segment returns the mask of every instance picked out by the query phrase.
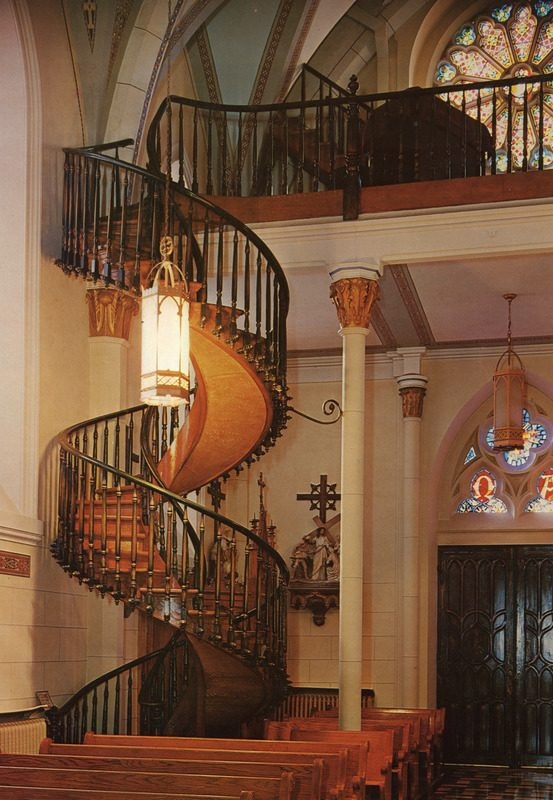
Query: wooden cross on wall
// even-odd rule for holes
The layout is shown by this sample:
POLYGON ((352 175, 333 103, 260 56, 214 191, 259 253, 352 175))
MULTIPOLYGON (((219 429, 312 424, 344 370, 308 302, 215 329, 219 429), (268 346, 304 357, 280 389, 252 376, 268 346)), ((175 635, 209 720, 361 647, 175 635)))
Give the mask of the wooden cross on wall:
POLYGON ((335 544, 335 540, 329 530, 340 520, 340 514, 335 515, 333 518, 327 521, 327 511, 336 510, 336 504, 341 498, 341 494, 336 491, 336 483, 332 484, 328 483, 326 474, 321 474, 319 484, 311 484, 311 494, 301 493, 297 494, 297 501, 310 501, 310 510, 315 510, 320 513, 313 518, 317 528, 324 528, 331 541, 335 544))

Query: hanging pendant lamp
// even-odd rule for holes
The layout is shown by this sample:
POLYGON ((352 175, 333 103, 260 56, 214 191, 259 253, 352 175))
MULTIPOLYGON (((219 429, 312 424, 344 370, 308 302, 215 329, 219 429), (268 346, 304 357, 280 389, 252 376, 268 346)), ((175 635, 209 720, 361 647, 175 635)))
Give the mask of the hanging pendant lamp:
POLYGON ((523 410, 526 404, 526 382, 525 371, 520 358, 512 348, 511 337, 511 302, 516 298, 517 294, 504 294, 504 298, 508 304, 508 319, 507 348, 498 360, 493 378, 493 386, 494 408, 493 416, 494 442, 493 449, 499 451, 507 451, 522 448, 524 444, 523 433, 523 410))
POLYGON ((163 236, 160 243, 161 262, 155 265, 149 275, 150 287, 142 290, 142 304, 141 401, 151 405, 175 406, 189 399, 189 292, 187 283, 179 267, 169 260, 174 248, 171 236, 163 236))

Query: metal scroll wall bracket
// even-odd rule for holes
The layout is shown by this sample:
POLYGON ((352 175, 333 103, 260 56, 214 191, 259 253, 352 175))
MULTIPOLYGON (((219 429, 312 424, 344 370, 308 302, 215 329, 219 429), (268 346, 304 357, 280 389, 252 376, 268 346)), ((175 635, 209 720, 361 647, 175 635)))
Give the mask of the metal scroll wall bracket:
POLYGON ((288 406, 287 410, 292 412, 308 420, 321 425, 331 425, 336 423, 343 417, 343 411, 338 401, 334 399, 326 399, 322 405, 322 411, 324 415, 329 417, 337 414, 334 419, 328 420, 318 419, 296 409, 292 406, 288 406))

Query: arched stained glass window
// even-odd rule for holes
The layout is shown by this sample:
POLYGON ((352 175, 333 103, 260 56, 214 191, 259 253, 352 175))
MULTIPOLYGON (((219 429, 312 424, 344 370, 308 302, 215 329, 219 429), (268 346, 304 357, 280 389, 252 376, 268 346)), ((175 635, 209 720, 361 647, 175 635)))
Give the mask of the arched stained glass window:
POLYGON ((500 513, 504 514, 508 513, 507 507, 503 501, 495 496, 497 488, 497 481, 494 475, 488 469, 481 469, 472 478, 470 485, 471 496, 461 501, 457 508, 457 513, 500 513))
POLYGON ((553 513, 553 468, 548 468, 540 473, 537 482, 537 487, 538 495, 530 500, 524 509, 525 512, 549 513, 553 513))
MULTIPOLYGON (((542 0, 538 2, 516 2, 491 5, 488 14, 483 14, 463 25, 454 37, 438 64, 434 80, 437 85, 474 83, 553 73, 553 1, 542 0)), ((539 83, 530 82, 511 87, 505 87, 495 91, 490 88, 449 94, 450 102, 487 126, 495 138, 496 168, 499 172, 512 168, 545 168, 553 166, 553 83, 546 82, 541 90, 539 83), (543 140, 543 151, 538 145, 543 140)))

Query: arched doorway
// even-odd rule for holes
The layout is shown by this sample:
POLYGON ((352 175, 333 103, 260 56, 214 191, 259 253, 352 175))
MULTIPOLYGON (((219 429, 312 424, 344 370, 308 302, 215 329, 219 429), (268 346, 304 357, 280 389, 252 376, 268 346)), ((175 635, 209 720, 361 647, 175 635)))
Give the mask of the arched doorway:
POLYGON ((452 762, 542 766, 553 766, 553 546, 550 541, 553 506, 553 429, 551 425, 551 400, 532 388, 525 416, 525 446, 519 451, 495 454, 491 446, 491 401, 486 401, 467 423, 451 449, 446 491, 449 516, 442 512, 443 523, 438 550, 438 619, 437 702, 447 708, 445 759, 452 762))

